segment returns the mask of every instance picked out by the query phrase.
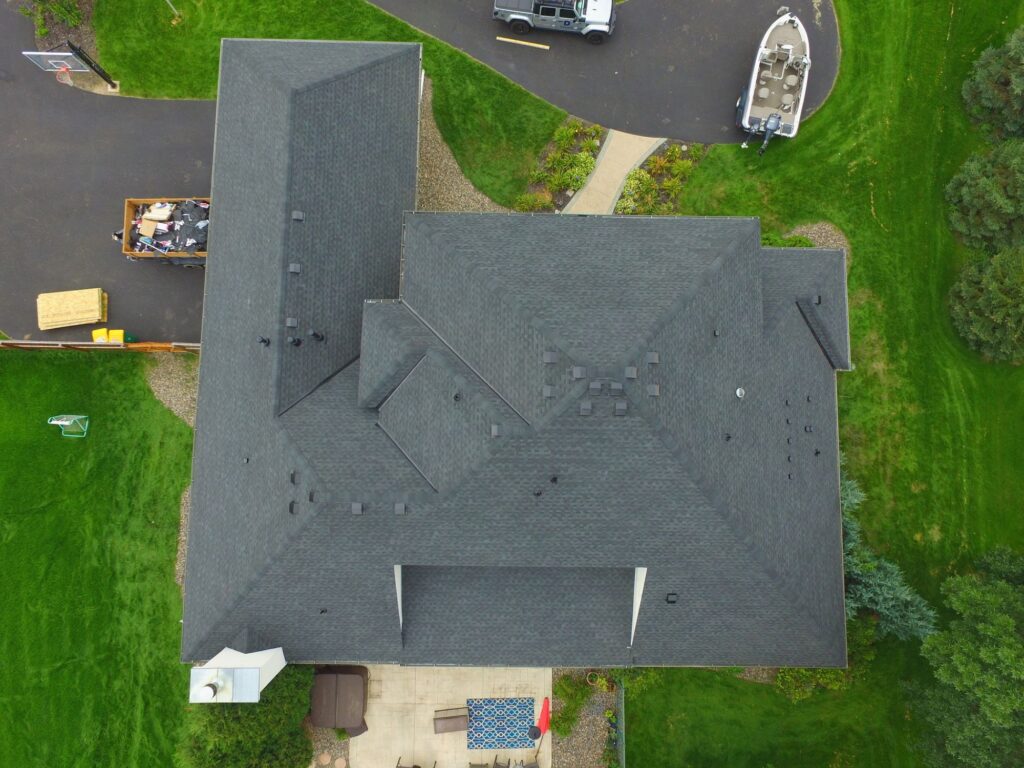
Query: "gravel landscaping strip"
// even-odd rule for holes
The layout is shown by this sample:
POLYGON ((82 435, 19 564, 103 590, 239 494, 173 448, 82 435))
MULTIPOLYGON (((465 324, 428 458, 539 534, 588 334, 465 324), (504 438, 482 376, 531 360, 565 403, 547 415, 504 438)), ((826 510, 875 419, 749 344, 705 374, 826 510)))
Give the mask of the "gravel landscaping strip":
POLYGON ((148 383, 155 396, 170 410, 194 429, 198 386, 198 358, 190 354, 162 352, 149 354, 155 364, 150 365, 146 373, 148 383))
POLYGON ((432 108, 432 85, 429 78, 424 78, 423 96, 420 109, 419 159, 417 185, 417 210, 429 211, 507 212, 507 209, 495 203, 473 186, 463 174, 454 156, 442 137, 434 119, 432 108))
MULTIPOLYGON (((578 723, 568 738, 563 738, 551 732, 552 742, 552 768, 598 768, 603 765, 602 758, 607 739, 608 727, 604 714, 605 709, 616 709, 616 694, 612 692, 604 693, 595 689, 593 696, 581 712, 578 723)), ((584 670, 569 668, 554 668, 551 677, 556 680, 564 674, 582 677, 586 674, 584 670)), ((552 712, 558 712, 561 708, 559 702, 552 701, 552 712)))
POLYGON ((325 766, 333 768, 342 764, 337 762, 340 757, 346 765, 348 763, 349 751, 349 740, 342 741, 337 738, 334 729, 313 727, 306 721, 305 726, 310 736, 313 747, 313 758, 310 764, 310 768, 321 768, 325 766))
POLYGON ((808 238, 816 247, 842 249, 846 250, 848 266, 850 257, 850 247, 849 242, 843 232, 837 227, 829 222, 819 222, 811 224, 797 226, 788 235, 800 235, 808 238))

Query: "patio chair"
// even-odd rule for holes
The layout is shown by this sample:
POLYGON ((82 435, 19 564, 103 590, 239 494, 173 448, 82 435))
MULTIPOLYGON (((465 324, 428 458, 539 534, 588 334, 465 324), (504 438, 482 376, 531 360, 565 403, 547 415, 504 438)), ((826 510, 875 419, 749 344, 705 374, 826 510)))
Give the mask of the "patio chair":
POLYGON ((511 764, 511 759, 507 759, 503 763, 498 756, 495 756, 492 768, 510 768, 511 764))

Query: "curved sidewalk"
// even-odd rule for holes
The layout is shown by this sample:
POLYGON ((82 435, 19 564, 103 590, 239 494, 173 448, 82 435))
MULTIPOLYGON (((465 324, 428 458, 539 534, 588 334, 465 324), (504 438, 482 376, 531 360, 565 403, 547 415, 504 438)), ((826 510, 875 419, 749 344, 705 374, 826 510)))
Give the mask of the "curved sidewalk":
POLYGON ((612 214, 629 172, 640 165, 664 143, 665 139, 644 137, 613 130, 609 130, 597 159, 595 169, 582 189, 575 194, 563 210, 562 214, 612 214))

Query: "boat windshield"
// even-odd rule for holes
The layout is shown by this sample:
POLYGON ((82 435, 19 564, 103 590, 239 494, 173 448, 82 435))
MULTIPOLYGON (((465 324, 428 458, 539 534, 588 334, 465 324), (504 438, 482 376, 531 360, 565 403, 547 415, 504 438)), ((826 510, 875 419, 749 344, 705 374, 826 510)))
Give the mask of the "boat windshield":
POLYGON ((576 3, 575 11, 578 17, 582 17, 584 14, 586 0, 577 0, 576 3))

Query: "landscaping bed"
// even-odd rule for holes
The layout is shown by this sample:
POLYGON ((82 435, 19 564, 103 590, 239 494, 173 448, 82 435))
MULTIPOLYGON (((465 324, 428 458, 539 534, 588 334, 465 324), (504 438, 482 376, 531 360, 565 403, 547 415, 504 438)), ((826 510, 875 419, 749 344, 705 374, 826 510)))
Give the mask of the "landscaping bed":
POLYGON ((552 706, 552 768, 596 768, 606 764, 604 759, 609 727, 606 712, 616 708, 616 694, 613 689, 601 689, 586 683, 586 671, 573 668, 554 668, 551 673, 555 682, 552 706), (576 720, 567 731, 560 724, 568 698, 574 698, 579 705, 576 720), (572 683, 558 683, 565 677, 569 678, 572 683), (570 695, 559 697, 560 690, 570 695), (556 728, 564 733, 556 732, 556 728))
POLYGON ((628 173, 620 198, 615 206, 615 213, 630 215, 670 215, 676 213, 687 180, 707 153, 708 148, 698 143, 666 142, 639 167, 628 173))
POLYGON ((569 202, 574 194, 583 188, 596 165, 596 160, 608 132, 599 125, 587 123, 572 117, 557 129, 538 162, 538 166, 531 175, 528 191, 516 199, 514 207, 523 212, 561 211, 569 202))

